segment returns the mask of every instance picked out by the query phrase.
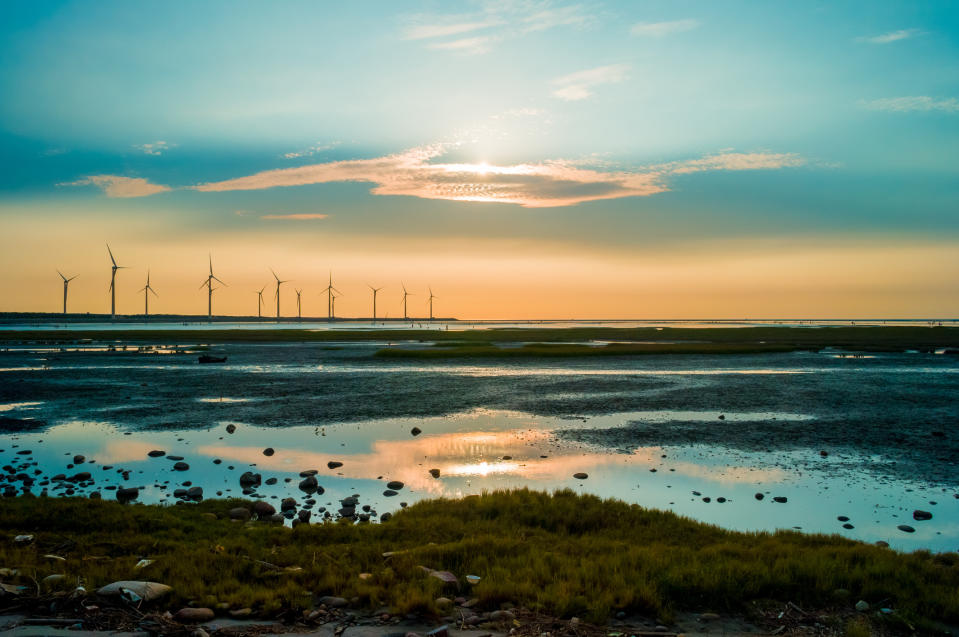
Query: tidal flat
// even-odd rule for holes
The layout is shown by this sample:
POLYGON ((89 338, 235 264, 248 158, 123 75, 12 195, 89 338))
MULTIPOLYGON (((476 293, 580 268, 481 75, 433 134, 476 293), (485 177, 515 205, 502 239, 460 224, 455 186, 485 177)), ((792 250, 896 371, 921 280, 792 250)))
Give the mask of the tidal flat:
MULTIPOLYGON (((115 497, 119 489, 136 489, 138 503, 190 501, 185 492, 199 487, 204 497, 260 497, 276 504, 288 497, 320 519, 340 517, 341 500, 357 494, 370 520, 425 499, 474 495, 499 488, 566 489, 620 499, 740 531, 800 530, 888 544, 900 550, 955 551, 959 546, 959 441, 954 427, 959 417, 959 360, 941 352, 950 346, 955 328, 874 328, 690 330, 668 340, 770 339, 804 344, 797 351, 725 354, 662 354, 654 356, 395 359, 376 355, 386 347, 441 350, 431 341, 344 337, 287 343, 291 330, 273 332, 280 341, 154 340, 147 334, 113 334, 109 340, 83 340, 90 335, 9 337, 0 354, 0 449, 6 493, 115 497), (305 493, 297 487, 306 471, 314 471, 323 495, 305 493), (197 365, 201 352, 228 356, 225 364, 197 365), (261 476, 254 488, 239 483, 246 471, 261 476), (914 512, 929 513, 930 519, 914 520, 914 512), (401 489, 387 489, 389 481, 403 482, 401 489), (88 471, 90 480, 68 480, 88 471)), ((582 331, 553 330, 552 341, 594 346, 582 331)), ((467 331, 457 335, 456 342, 490 337, 467 331)))

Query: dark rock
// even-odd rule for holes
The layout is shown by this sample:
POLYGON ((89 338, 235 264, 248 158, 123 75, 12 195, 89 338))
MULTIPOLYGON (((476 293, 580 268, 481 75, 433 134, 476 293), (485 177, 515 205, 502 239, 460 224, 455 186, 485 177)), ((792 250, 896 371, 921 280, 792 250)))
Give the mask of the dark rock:
POLYGON ((779 503, 786 503, 787 501, 787 497, 783 496, 775 496, 777 497, 773 497, 773 501, 779 503))
POLYGON ((387 522, 392 518, 392 514, 389 512, 387 512, 380 516, 380 521, 383 522, 387 522))
POLYGON ((309 469, 311 470, 306 470, 302 471, 299 473, 299 477, 304 478, 317 475, 318 471, 314 469, 309 469))
POLYGON ((188 623, 193 624, 211 621, 215 618, 215 614, 213 610, 209 608, 191 608, 187 607, 181 609, 175 613, 173 617, 175 621, 182 623, 188 623))
POLYGON ((180 461, 185 460, 183 456, 174 455, 171 455, 167 456, 167 459, 173 461, 180 461))
POLYGON ((430 475, 434 478, 439 478, 440 476, 440 470, 436 468, 434 468, 429 470, 430 475))
POLYGON ((319 599, 318 603, 326 606, 330 608, 340 608, 348 606, 349 602, 345 598, 332 596, 324 596, 319 599))
POLYGON ((236 427, 233 423, 226 425, 226 429, 227 433, 232 434, 236 431, 236 427))
POLYGON ((311 516, 311 511, 303 509, 297 513, 297 517, 300 523, 306 524, 309 523, 311 516))
POLYGON ((137 499, 140 491, 136 488, 121 488, 116 490, 116 496, 117 500, 122 501, 131 501, 137 499))
POLYGON ((284 498, 281 502, 281 511, 294 510, 297 508, 297 501, 293 498, 284 498))
POLYGON ((411 435, 416 436, 420 435, 423 432, 419 428, 414 426, 411 430, 411 435))
POLYGON ((309 494, 315 493, 318 489, 318 482, 316 478, 312 475, 305 478, 299 483, 298 488, 302 491, 309 494))
POLYGON ((343 466, 343 463, 338 461, 329 461, 327 464, 328 468, 332 470, 340 467, 343 466))
POLYGON ((232 509, 228 512, 228 516, 233 520, 246 520, 250 519, 251 515, 250 511, 243 507, 237 507, 232 509))
POLYGON ((583 472, 579 472, 572 475, 576 479, 583 480, 588 478, 588 474, 583 472))
POLYGON ((274 507, 265 501, 258 501, 253 504, 252 509, 253 513, 259 518, 265 518, 273 515, 277 512, 274 507))
POLYGON ((267 485, 274 485, 278 482, 277 478, 273 477, 269 478, 265 481, 266 486, 267 485))
POLYGON ((250 472, 248 471, 243 473, 240 477, 239 481, 241 486, 247 487, 252 486, 257 486, 261 484, 262 477, 261 474, 250 472))
POLYGON ((404 487, 404 483, 400 481, 391 481, 387 483, 387 488, 393 490, 399 490, 404 487))
POLYGON ((915 529, 908 525, 902 524, 897 526, 899 530, 907 533, 911 533, 915 532, 915 529))
POLYGON ((185 471, 189 469, 190 468, 188 464, 184 462, 176 462, 172 468, 176 471, 185 471))
POLYGON ((92 474, 89 472, 80 472, 70 477, 69 481, 74 483, 79 482, 84 482, 89 480, 92 478, 92 474))
POLYGON ((842 515, 837 517, 837 520, 841 522, 848 522, 850 518, 847 516, 842 515))
POLYGON ((203 491, 202 487, 198 486, 193 486, 188 489, 187 496, 189 499, 196 501, 202 500, 203 496, 203 491))
POLYGON ((167 452, 161 450, 151 450, 147 455, 152 458, 163 457, 166 453, 167 452))
POLYGON ((85 457, 82 455, 75 455, 73 459, 73 463, 76 464, 81 464, 85 461, 85 457))
POLYGON ((755 497, 755 499, 760 501, 764 499, 764 494, 760 493, 756 493, 754 497, 755 497))
POLYGON ((273 448, 267 448, 262 451, 263 455, 269 457, 274 455, 275 451, 273 448))
POLYGON ((854 528, 855 527, 851 524, 849 523, 845 523, 841 526, 845 529, 849 529, 850 530, 854 528))
POLYGON ((916 509, 913 513, 913 519, 917 521, 924 521, 932 519, 933 516, 931 512, 924 511, 916 509))
POLYGON ((390 489, 386 489, 383 493, 384 496, 388 497, 392 497, 398 495, 398 492, 395 491, 390 489))

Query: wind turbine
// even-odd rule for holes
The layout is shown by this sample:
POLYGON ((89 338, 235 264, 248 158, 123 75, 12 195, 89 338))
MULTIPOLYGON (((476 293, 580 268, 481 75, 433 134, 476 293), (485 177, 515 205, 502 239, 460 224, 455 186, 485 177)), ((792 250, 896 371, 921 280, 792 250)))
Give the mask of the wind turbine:
POLYGON ((382 287, 378 288, 374 288, 368 285, 373 293, 373 313, 372 320, 375 325, 376 317, 376 296, 378 292, 382 289, 382 287))
POLYGON ((205 286, 208 287, 208 321, 212 321, 212 293, 216 288, 211 287, 214 280, 225 286, 227 285, 215 276, 212 269, 212 254, 209 257, 209 274, 206 280, 201 284, 200 289, 205 286))
POLYGON ((148 268, 148 270, 145 288, 139 290, 144 293, 145 299, 145 310, 144 315, 147 316, 149 315, 149 305, 148 307, 149 294, 151 293, 158 298, 157 294, 150 284, 150 272, 148 268))
POLYGON ((111 319, 115 319, 115 303, 116 299, 115 280, 116 274, 118 269, 126 269, 126 266, 118 266, 110 248, 107 243, 108 252, 112 263, 110 288, 111 296, 111 319))
POLYGON ((413 295, 407 291, 404 284, 402 284, 403 292, 403 300, 404 316, 404 320, 408 319, 407 312, 407 297, 413 295))
POLYGON ((332 295, 331 299, 330 314, 330 320, 331 320, 336 317, 335 316, 335 299, 338 298, 336 295, 332 295))
POLYGON ((280 280, 276 274, 271 268, 271 272, 276 280, 276 290, 275 294, 276 302, 276 316, 279 320, 280 316, 280 287, 282 283, 289 282, 286 280, 280 280))
POLYGON ((334 315, 333 308, 333 300, 335 297, 333 294, 334 292, 339 293, 339 290, 332 286, 332 276, 330 271, 329 282, 328 287, 322 291, 328 294, 328 320, 332 320, 334 315))
POLYGON ((429 288, 429 295, 428 299, 429 303, 429 318, 431 322, 433 319, 433 298, 439 298, 433 295, 431 288, 429 288))
POLYGON ((253 292, 258 295, 258 318, 262 318, 263 293, 266 286, 264 286, 258 291, 253 292))
POLYGON ((302 289, 295 289, 296 294, 297 310, 297 315, 298 319, 302 320, 301 311, 301 297, 302 289))
POLYGON ((58 270, 57 271, 63 280, 63 314, 67 314, 67 304, 68 286, 69 282, 78 277, 78 275, 69 278, 65 276, 58 270))

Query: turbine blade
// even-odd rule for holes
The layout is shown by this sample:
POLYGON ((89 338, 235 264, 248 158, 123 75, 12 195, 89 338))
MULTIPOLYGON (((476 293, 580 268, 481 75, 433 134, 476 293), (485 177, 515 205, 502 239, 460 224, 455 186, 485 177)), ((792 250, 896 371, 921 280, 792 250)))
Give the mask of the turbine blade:
POLYGON ((202 283, 201 284, 198 289, 202 289, 204 287, 208 285, 208 280, 207 280, 202 283))
POLYGON ((109 244, 107 244, 108 252, 112 262, 114 266, 116 266, 116 262, 113 255, 112 256, 112 251, 110 248, 109 244))
POLYGON ((211 274, 211 278, 214 280, 215 280, 225 286, 226 284, 221 280, 211 274))
POLYGON ((154 296, 158 298, 158 294, 151 288, 149 288, 149 290, 154 296))

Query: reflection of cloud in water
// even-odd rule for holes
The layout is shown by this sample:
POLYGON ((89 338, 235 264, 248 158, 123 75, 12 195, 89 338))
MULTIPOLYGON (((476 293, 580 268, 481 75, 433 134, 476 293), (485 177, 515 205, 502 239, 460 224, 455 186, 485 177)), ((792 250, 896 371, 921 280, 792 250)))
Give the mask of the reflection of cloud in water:
POLYGON ((442 477, 466 479, 497 476, 527 483, 534 487, 549 488, 569 481, 573 473, 626 465, 630 467, 672 469, 677 473, 723 483, 780 482, 788 475, 783 470, 730 466, 712 466, 661 459, 663 448, 643 447, 630 454, 595 453, 587 450, 546 448, 552 433, 522 429, 508 431, 437 434, 402 441, 374 440, 370 453, 353 454, 320 453, 294 449, 277 448, 275 456, 265 457, 260 448, 207 445, 197 448, 197 453, 223 458, 239 463, 254 463, 261 469, 290 472, 316 468, 320 470, 319 478, 328 475, 373 481, 379 477, 403 481, 411 489, 425 491, 433 495, 451 495, 451 489, 459 487, 433 478, 428 471, 433 468, 439 469, 442 477), (342 461, 344 465, 329 473, 325 463, 331 460, 342 461))
POLYGON ((129 462, 144 461, 148 459, 148 452, 158 448, 157 444, 146 442, 140 442, 132 440, 121 440, 108 441, 103 447, 102 450, 96 453, 97 460, 102 464, 115 464, 129 462))

